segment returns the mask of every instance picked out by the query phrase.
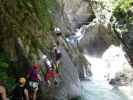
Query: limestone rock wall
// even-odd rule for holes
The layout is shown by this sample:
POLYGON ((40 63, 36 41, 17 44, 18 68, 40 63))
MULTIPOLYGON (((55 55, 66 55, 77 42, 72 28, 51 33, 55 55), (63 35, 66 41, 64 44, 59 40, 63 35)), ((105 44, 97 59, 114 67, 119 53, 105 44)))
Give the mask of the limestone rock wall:
MULTIPOLYGON (((43 53, 47 54, 50 59, 51 57, 51 50, 53 45, 52 45, 57 39, 57 38, 53 32, 53 26, 65 24, 63 23, 59 23, 60 19, 61 12, 57 13, 58 14, 52 15, 55 13, 52 12, 56 11, 58 12, 59 7, 55 0, 38 0, 40 1, 34 0, 0 0, 0 49, 3 49, 9 56, 15 65, 17 66, 14 68, 18 70, 18 74, 23 74, 27 68, 31 66, 31 64, 36 63, 38 63, 43 53), (54 19, 55 17, 59 19, 59 22, 54 19)), ((71 99, 72 97, 79 96, 80 94, 80 83, 77 69, 74 64, 70 56, 71 53, 74 53, 74 51, 68 54, 69 50, 69 46, 67 49, 68 50, 66 53, 66 48, 62 50, 63 54, 62 62, 63 64, 61 74, 61 85, 63 88, 56 89, 52 92, 51 90, 50 93, 46 96, 52 95, 59 100, 66 100, 69 98, 71 99)), ((66 28, 67 23, 63 26, 66 28)), ((15 75, 17 75, 15 70, 14 71, 15 75)))

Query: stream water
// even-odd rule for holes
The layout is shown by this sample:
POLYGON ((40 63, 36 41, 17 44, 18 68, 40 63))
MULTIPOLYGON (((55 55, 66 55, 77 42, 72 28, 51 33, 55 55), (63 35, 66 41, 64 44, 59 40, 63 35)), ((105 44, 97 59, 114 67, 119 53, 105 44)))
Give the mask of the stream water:
POLYGON ((109 84, 108 83, 107 79, 110 78, 114 77, 114 76, 116 73, 117 72, 124 69, 124 67, 121 67, 125 65, 127 66, 125 67, 129 66, 130 69, 130 66, 127 61, 125 57, 124 58, 124 53, 120 47, 110 46, 110 48, 103 54, 102 58, 90 57, 86 52, 84 55, 91 64, 92 65, 91 68, 93 75, 90 79, 89 81, 82 81, 82 100, 133 100, 132 98, 127 95, 122 91, 118 88, 114 87, 109 84))
POLYGON ((106 83, 102 81, 94 80, 93 79, 90 81, 82 81, 82 100, 129 100, 131 99, 127 99, 129 98, 118 89, 116 88, 112 88, 106 83))

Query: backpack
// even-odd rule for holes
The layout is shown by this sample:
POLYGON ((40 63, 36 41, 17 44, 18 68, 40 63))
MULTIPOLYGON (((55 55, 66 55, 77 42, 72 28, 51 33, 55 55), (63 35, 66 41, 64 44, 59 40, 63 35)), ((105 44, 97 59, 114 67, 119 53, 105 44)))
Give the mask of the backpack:
POLYGON ((28 88, 30 92, 34 92, 35 89, 39 87, 39 82, 35 81, 29 81, 28 88))
POLYGON ((51 62, 47 59, 48 60, 44 61, 44 64, 47 70, 51 69, 52 67, 51 62))

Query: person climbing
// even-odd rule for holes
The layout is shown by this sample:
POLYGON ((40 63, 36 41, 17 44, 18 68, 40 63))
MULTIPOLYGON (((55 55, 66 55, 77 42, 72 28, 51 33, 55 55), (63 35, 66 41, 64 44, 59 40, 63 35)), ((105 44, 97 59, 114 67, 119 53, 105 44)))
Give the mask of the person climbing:
POLYGON ((27 76, 30 81, 33 81, 38 82, 36 81, 41 80, 41 78, 39 74, 41 65, 39 64, 33 64, 32 68, 29 69, 27 73, 27 76))
POLYGON ((60 45, 58 40, 55 45, 54 43, 53 54, 53 65, 56 72, 59 73, 60 71, 60 66, 59 68, 60 64, 60 60, 62 55, 61 52, 59 45, 60 45))
POLYGON ((27 74, 27 76, 29 80, 29 85, 28 83, 29 89, 28 87, 29 91, 30 99, 32 99, 36 98, 37 91, 39 87, 39 83, 41 80, 41 78, 39 74, 40 70, 40 66, 42 65, 39 64, 33 64, 32 69, 31 67, 27 74))
MULTIPOLYGON (((44 79, 47 83, 50 88, 52 84, 51 82, 51 78, 53 81, 57 75, 55 71, 54 71, 51 63, 45 54, 44 56, 43 54, 43 58, 42 56, 43 63, 46 69, 47 70, 45 76, 44 74, 44 79)), ((56 84, 56 79, 55 82, 56 84)))
POLYGON ((55 27, 54 30, 54 31, 58 37, 62 35, 61 30, 59 27, 55 27))
POLYGON ((8 100, 6 92, 6 89, 2 81, 0 81, 0 100, 8 100))
POLYGON ((12 94, 12 100, 29 100, 28 88, 27 90, 26 85, 26 78, 22 77, 21 77, 17 80, 18 82, 18 83, 13 90, 11 96, 12 94))

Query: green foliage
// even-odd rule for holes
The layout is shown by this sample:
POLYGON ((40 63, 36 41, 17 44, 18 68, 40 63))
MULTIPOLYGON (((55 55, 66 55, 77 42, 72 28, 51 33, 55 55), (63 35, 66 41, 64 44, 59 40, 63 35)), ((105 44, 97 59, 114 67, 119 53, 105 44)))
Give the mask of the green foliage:
POLYGON ((123 18, 123 19, 127 20, 128 16, 127 13, 129 9, 132 5, 132 0, 118 0, 116 6, 114 8, 114 12, 113 12, 115 17, 119 18, 123 18))
MULTIPOLYGON (((52 27, 52 20, 51 16, 55 5, 55 0, 14 0, 14 2, 12 4, 11 2, 7 0, 8 1, 2 1, 5 3, 1 3, 2 9, 0 9, 1 14, 0 18, 0 22, 4 22, 1 25, 1 33, 2 31, 4 35, 2 36, 6 36, 3 40, 5 39, 6 40, 7 38, 7 42, 9 42, 7 37, 8 33, 9 33, 9 35, 8 37, 11 38, 16 39, 15 41, 16 43, 17 38, 20 38, 21 41, 23 46, 22 49, 25 49, 25 46, 29 46, 31 55, 32 53, 37 54, 38 49, 43 47, 47 49, 48 52, 50 38, 49 40, 48 36, 49 38, 49 34, 44 35, 47 37, 46 42, 45 40, 43 45, 38 39, 38 38, 36 35, 37 33, 42 32, 49 32, 52 27)), ((15 75, 18 75, 24 71, 24 67, 26 67, 21 64, 22 61, 21 61, 11 64, 9 57, 4 52, 0 50, 0 80, 4 81, 8 89, 12 88, 15 82, 13 78, 14 77, 18 77, 15 75), (22 67, 21 67, 17 64, 20 63, 20 64, 22 67)), ((12 49, 6 52, 8 52, 12 51, 13 48, 9 48, 12 49)), ((41 39, 43 39, 42 33, 41 35, 41 39)), ((22 56, 23 55, 22 53, 24 52, 21 52, 22 56)))
MULTIPOLYGON (((2 36, 7 36, 2 40, 7 40, 7 42, 9 42, 7 37, 8 33, 10 35, 8 37, 13 39, 15 40, 11 43, 13 44, 20 38, 22 45, 21 45, 22 47, 20 51, 22 51, 21 54, 26 56, 27 58, 31 60, 33 57, 31 54, 36 54, 37 56, 37 50, 41 48, 46 48, 48 52, 50 38, 49 40, 49 34, 46 34, 44 32, 49 32, 52 27, 52 20, 51 16, 54 8, 55 6, 55 0, 13 0, 13 2, 11 2, 7 0, 8 1, 2 1, 0 2, 1 4, 1 8, 3 9, 0 9, 1 14, 0 18, 0 22, 3 22, 1 28, 1 33, 2 31, 4 35, 2 36), (41 34, 39 38, 38 35, 37 37, 38 33, 44 33, 44 34, 41 34), (28 49, 26 53, 26 46, 29 47, 29 51, 28 49), (46 40, 42 37, 47 37, 47 39, 46 40), (42 41, 44 41, 44 44, 42 44, 42 41), (31 59, 28 57, 31 55, 31 59), (1 3, 1 2, 5 2, 3 3, 1 3), (46 36, 43 36, 44 35, 46 36)), ((16 67, 10 66, 9 58, 8 60, 5 55, 1 55, 3 53, 0 53, 0 80, 1 79, 5 81, 6 81, 10 80, 11 82, 8 83, 12 83, 12 79, 11 81, 12 78, 8 77, 7 71, 13 73, 14 70, 14 74, 22 72, 23 67, 22 69, 20 66, 16 65, 14 66, 16 67), (13 71, 11 70, 9 69, 13 69, 13 71)), ((13 53, 9 51, 16 51, 14 50, 7 50, 7 52, 11 53, 13 53)), ((11 48, 12 49, 17 49, 15 48, 11 48)), ((22 62, 24 61, 21 61, 18 63, 22 62)), ((10 45, 9 44, 9 49, 10 47, 10 45)), ((19 65, 23 66, 22 64, 19 65)), ((19 57, 18 59, 20 59, 19 57)))
MULTIPOLYGON (((51 17, 55 6, 55 2, 57 1, 54 0, 17 0, 17 5, 19 9, 23 11, 22 9, 29 10, 33 11, 35 16, 32 15, 30 19, 25 21, 27 21, 27 22, 31 19, 36 16, 39 22, 35 23, 31 23, 36 25, 38 26, 38 30, 40 30, 44 32, 49 32, 52 28, 53 23, 52 22, 52 17, 51 17)), ((27 29, 23 27, 22 31, 20 32, 19 30, 18 34, 22 41, 25 47, 26 46, 28 45, 30 48, 30 54, 35 53, 33 54, 37 54, 38 49, 41 48, 46 49, 44 50, 50 51, 48 50, 49 48, 49 43, 50 39, 48 37, 51 35, 49 34, 42 33, 47 36, 42 37, 44 36, 42 36, 41 38, 43 41, 43 43, 42 43, 39 41, 38 40, 35 33, 34 34, 30 34, 30 32, 26 30, 27 29), (46 37, 47 37, 47 39, 43 39, 46 37)), ((32 56, 31 57, 32 59, 32 56)))
POLYGON ((51 29, 52 25, 52 20, 51 16, 54 8, 55 6, 55 2, 57 1, 53 0, 16 0, 17 2, 17 6, 20 10, 24 9, 29 11, 31 12, 35 12, 36 15, 40 21, 41 25, 41 28, 39 29, 44 29, 42 30, 46 32, 49 31, 51 29))
POLYGON ((9 59, 5 53, 4 52, 0 52, 0 80, 2 80, 5 84, 8 89, 12 88, 13 85, 15 81, 14 82, 13 78, 8 75, 9 73, 9 63, 10 65, 9 59))
POLYGON ((50 30, 52 26, 52 21, 51 16, 53 9, 55 1, 56 0, 33 0, 34 10, 35 8, 36 14, 37 15, 39 19, 42 24, 42 29, 46 32, 50 30))
POLYGON ((8 68, 9 59, 8 58, 3 52, 0 52, 0 68, 5 70, 6 69, 8 68))

